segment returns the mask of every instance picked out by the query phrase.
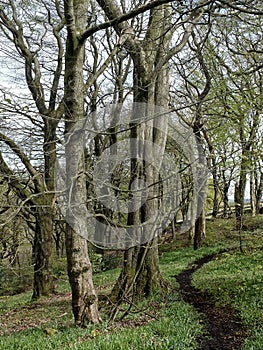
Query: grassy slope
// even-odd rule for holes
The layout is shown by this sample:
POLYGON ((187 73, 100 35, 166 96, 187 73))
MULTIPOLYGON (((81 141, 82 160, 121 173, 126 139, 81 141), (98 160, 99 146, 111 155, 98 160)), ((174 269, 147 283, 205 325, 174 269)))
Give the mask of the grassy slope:
POLYGON ((204 266, 201 270, 196 272, 193 279, 193 283, 196 287, 209 292, 220 305, 232 305, 240 312, 243 322, 247 327, 249 336, 245 341, 241 349, 244 350, 259 350, 263 349, 263 257, 263 216, 254 219, 248 218, 245 222, 245 226, 252 228, 252 231, 245 231, 242 235, 244 250, 243 254, 238 251, 229 253, 225 253, 217 259, 204 266))
MULTIPOLYGON (((30 300, 31 293, 24 293, 16 296, 0 298, 0 350, 9 350, 80 349, 98 349, 102 350, 131 349, 180 349, 185 350, 196 349, 195 336, 202 332, 202 326, 198 320, 198 315, 192 307, 184 303, 176 291, 172 289, 176 284, 173 276, 186 268, 188 264, 199 258, 212 252, 220 251, 223 247, 238 247, 239 243, 238 237, 229 221, 218 220, 208 223, 207 246, 195 252, 190 248, 185 248, 187 242, 180 237, 173 246, 165 244, 162 248, 161 267, 163 274, 171 283, 170 291, 165 297, 155 296, 149 301, 149 305, 141 305, 142 310, 147 310, 147 314, 158 315, 157 320, 153 320, 143 312, 134 311, 129 317, 110 325, 105 322, 99 327, 91 326, 84 330, 74 327, 70 307, 69 286, 63 278, 58 286, 58 294, 52 298, 43 300, 32 304, 30 300), (173 248, 174 251, 164 251, 173 248)), ((262 321, 262 259, 263 253, 262 249, 263 234, 259 227, 263 227, 261 218, 247 222, 248 229, 252 227, 254 231, 244 234, 244 255, 238 252, 224 253, 221 258, 211 262, 198 271, 194 277, 194 284, 200 288, 208 290, 220 304, 231 304, 240 310, 244 321, 250 330, 250 336, 243 346, 243 350, 263 350, 262 321)), ((118 269, 95 274, 95 281, 101 292, 107 292, 118 275, 118 269)))

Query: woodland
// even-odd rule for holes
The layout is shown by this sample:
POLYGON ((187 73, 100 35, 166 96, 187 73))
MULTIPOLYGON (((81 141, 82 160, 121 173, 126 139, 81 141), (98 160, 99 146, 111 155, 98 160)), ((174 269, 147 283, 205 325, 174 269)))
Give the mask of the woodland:
POLYGON ((0 349, 238 349, 263 349, 262 249, 263 237, 263 63, 263 3, 255 0, 199 0, 179 1, 157 0, 8 0, 0 2, 0 301, 0 349))

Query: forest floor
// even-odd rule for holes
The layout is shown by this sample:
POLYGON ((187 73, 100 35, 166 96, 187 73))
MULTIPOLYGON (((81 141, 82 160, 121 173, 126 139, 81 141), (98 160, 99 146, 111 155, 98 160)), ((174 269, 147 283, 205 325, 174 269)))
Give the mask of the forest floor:
MULTIPOLYGON (((128 314, 126 312, 130 305, 123 305, 115 322, 111 323, 108 320, 109 305, 101 304, 100 312, 104 321, 101 325, 90 325, 85 329, 75 327, 71 310, 71 294, 66 272, 66 263, 65 258, 58 259, 54 272, 57 277, 57 286, 55 295, 32 302, 31 297, 32 293, 31 288, 20 294, 0 296, 0 350, 126 350, 263 350, 263 297, 262 293, 263 281, 263 215, 253 218, 246 218, 245 229, 241 237, 235 230, 233 221, 220 219, 212 220, 207 223, 207 237, 202 248, 195 252, 186 236, 179 236, 172 240, 168 238, 160 247, 160 266, 162 274, 169 284, 169 291, 164 295, 157 294, 133 307, 128 314), (243 253, 239 248, 242 240, 243 253)), ((94 275, 94 281, 100 297, 108 296, 120 272, 119 268, 100 271, 94 259, 93 265, 98 269, 94 275)))
POLYGON ((216 306, 213 298, 208 292, 203 292, 192 285, 192 275, 205 264, 216 258, 219 254, 211 254, 193 262, 190 267, 186 269, 176 276, 176 279, 180 286, 179 290, 185 301, 193 305, 203 316, 203 321, 205 328, 203 334, 199 335, 197 339, 201 350, 218 350, 222 349, 227 350, 239 349, 246 336, 246 330, 242 322, 241 318, 238 312, 229 306, 228 307, 216 306))

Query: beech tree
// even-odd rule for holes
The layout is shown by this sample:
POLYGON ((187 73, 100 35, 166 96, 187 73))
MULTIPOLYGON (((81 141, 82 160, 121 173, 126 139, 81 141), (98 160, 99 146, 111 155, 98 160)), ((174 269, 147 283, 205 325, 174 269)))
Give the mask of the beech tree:
MULTIPOLYGON (((179 96, 183 93, 184 89, 186 91, 184 100, 185 106, 183 111, 179 112, 181 118, 186 121, 193 130, 195 136, 198 153, 199 164, 202 164, 207 167, 207 161, 205 155, 205 108, 204 106, 210 92, 212 79, 208 64, 205 57, 205 42, 209 34, 211 24, 204 29, 199 32, 194 30, 188 43, 188 55, 179 55, 178 59, 179 63, 176 67, 174 72, 175 78, 181 81, 181 85, 177 88, 179 96)), ((203 200, 205 196, 207 186, 202 177, 199 186, 199 198, 197 198, 196 208, 195 209, 198 214, 190 234, 194 244, 194 249, 199 249, 206 234, 205 229, 205 210, 203 200)), ((173 99, 177 102, 178 96, 173 99)))
MULTIPOLYGON (((166 144, 167 133, 159 130, 167 130, 167 118, 161 117, 148 118, 156 113, 155 106, 167 107, 169 90, 169 72, 168 61, 175 54, 183 49, 191 33, 193 27, 203 16, 202 1, 190 9, 190 13, 181 24, 177 24, 177 28, 182 34, 174 46, 170 47, 174 29, 172 22, 172 7, 168 5, 163 5, 151 10, 147 19, 147 26, 144 30, 144 36, 138 37, 134 28, 127 22, 112 24, 118 35, 125 33, 127 38, 123 45, 133 60, 133 100, 135 104, 134 116, 130 123, 131 131, 131 150, 132 158, 130 168, 130 184, 137 183, 142 175, 148 189, 148 197, 144 205, 138 209, 130 208, 127 223, 129 227, 135 227, 141 226, 143 230, 150 230, 142 234, 150 238, 148 243, 126 250, 125 252, 123 269, 112 293, 119 302, 123 298, 127 298, 142 295, 147 296, 157 289, 161 291, 164 287, 158 264, 158 246, 155 223, 143 227, 143 223, 153 218, 158 207, 158 169, 154 168, 151 164, 147 164, 143 161, 145 152, 153 157, 157 156, 147 146, 147 141, 158 145, 162 150, 158 156, 161 160, 166 144), (185 29, 183 24, 188 22, 185 29), (140 103, 137 108, 135 103, 140 103), (138 115, 142 115, 138 121, 138 115)), ((110 21, 122 15, 122 9, 113 1, 98 0, 110 21)), ((137 235, 136 231, 132 234, 137 235)))
MULTIPOLYGON (((64 97, 65 105, 65 128, 67 133, 71 133, 71 128, 74 122, 84 119, 84 94, 83 68, 85 49, 84 42, 80 42, 78 37, 86 28, 89 1, 65 1, 64 3, 67 28, 67 41, 65 57, 64 97)), ((72 306, 76 324, 83 326, 88 320, 96 323, 100 322, 100 318, 98 310, 98 301, 96 292, 93 284, 92 275, 91 263, 89 259, 87 241, 81 237, 82 232, 74 232, 74 214, 72 215, 69 208, 67 215, 72 216, 71 221, 73 225, 67 225, 66 238, 66 242, 68 273, 72 291, 72 306)), ((67 177, 69 182, 67 186, 72 187, 72 179, 75 179, 76 174, 81 173, 72 191, 74 197, 70 199, 73 206, 81 197, 84 203, 86 202, 86 179, 84 174, 85 164, 83 144, 83 139, 79 135, 75 135, 75 139, 66 145, 67 161, 67 177), (73 161, 77 158, 78 164, 73 161)))
MULTIPOLYGON (((241 230, 244 207, 245 193, 248 175, 251 174, 251 197, 253 197, 254 179, 255 169, 257 178, 258 172, 253 164, 254 154, 259 161, 260 157, 255 148, 260 138, 260 117, 262 106, 262 77, 258 54, 261 50, 261 43, 258 30, 261 27, 262 17, 254 17, 249 21, 247 15, 240 15, 237 17, 227 18, 227 28, 222 31, 221 20, 218 19, 216 30, 221 36, 221 43, 217 48, 215 58, 216 66, 221 67, 221 73, 217 67, 220 89, 220 97, 217 93, 217 100, 221 102, 221 109, 225 110, 223 118, 229 118, 228 125, 232 125, 231 130, 232 145, 235 143, 235 153, 239 160, 239 165, 235 162, 238 173, 235 186, 235 196, 237 229, 241 230), (228 57, 225 57, 223 50, 227 49, 228 57)), ((251 204, 256 208, 255 200, 251 204)))
POLYGON ((12 49, 16 54, 18 59, 24 66, 24 73, 26 85, 31 95, 28 101, 33 101, 34 109, 30 111, 26 104, 16 106, 12 109, 9 103, 13 97, 6 98, 6 102, 2 106, 5 114, 14 115, 18 118, 24 117, 40 130, 40 137, 43 141, 42 146, 44 172, 39 171, 40 164, 34 165, 34 160, 27 155, 23 146, 5 133, 0 133, 0 140, 6 144, 19 159, 28 172, 24 179, 19 178, 6 159, 0 153, 0 160, 2 176, 25 204, 29 207, 35 218, 35 234, 33 251, 34 263, 34 277, 33 298, 37 298, 43 295, 47 295, 53 291, 52 270, 52 251, 53 241, 55 196, 54 189, 54 171, 56 155, 56 128, 63 114, 63 102, 58 101, 59 81, 62 68, 62 61, 63 51, 61 38, 59 34, 63 27, 60 17, 55 23, 50 19, 48 24, 43 14, 43 8, 37 9, 34 4, 24 3, 20 4, 11 0, 0 6, 0 24, 1 36, 9 46, 8 54, 12 55, 12 49), (44 47, 39 47, 39 40, 45 42, 48 28, 53 31, 54 40, 58 47, 55 64, 52 63, 54 74, 46 92, 46 74, 49 69, 48 52, 46 51, 47 68, 43 70, 44 65, 41 60, 41 51, 44 47), (35 23, 35 29, 32 33, 32 23, 35 23), (35 11, 39 11, 38 16, 35 11))
MULTIPOLYGON (((255 183, 260 184, 260 173, 251 174, 250 167, 260 169, 250 163, 255 152, 257 161, 261 158, 256 150, 252 151, 254 145, 258 144, 260 128, 258 114, 261 109, 261 66, 258 60, 258 55, 261 49, 259 29, 262 18, 258 16, 251 16, 260 13, 256 8, 245 9, 240 7, 240 11, 236 17, 228 8, 219 16, 211 17, 211 30, 206 42, 202 47, 202 56, 206 59, 207 71, 211 78, 210 91, 203 102, 203 117, 202 130, 208 146, 208 152, 207 156, 211 165, 210 169, 213 177, 214 200, 213 207, 213 216, 217 215, 221 198, 223 202, 223 216, 227 216, 229 212, 229 193, 234 181, 243 177, 237 193, 242 193, 241 188, 247 181, 244 174, 250 174, 252 195, 255 203, 254 175, 257 179, 255 183), (243 162, 242 172, 239 167, 242 162, 242 149, 246 145, 250 149, 243 162), (243 9, 246 15, 242 15, 243 9), (248 19, 251 10, 251 15, 248 19)), ((193 83, 194 79, 200 83, 200 70, 193 64, 184 76, 189 82, 188 87, 184 93, 178 89, 178 96, 182 99, 181 104, 186 108, 193 90, 197 91, 198 87, 193 83)), ((182 72, 186 68, 192 57, 184 57, 182 61, 182 72)), ((243 188, 242 200, 238 199, 237 212, 244 201, 245 190, 243 188)))
MULTIPOLYGON (((85 42, 91 35, 101 29, 107 28, 116 23, 121 26, 127 19, 131 18, 135 15, 159 4, 159 2, 153 2, 149 5, 138 7, 138 9, 133 10, 124 15, 118 12, 114 14, 110 21, 87 28, 87 17, 89 1, 85 0, 77 1, 70 0, 64 2, 65 17, 67 25, 67 41, 65 57, 64 97, 65 109, 65 126, 66 132, 70 139, 70 143, 66 141, 66 166, 67 186, 71 193, 70 200, 70 204, 67 214, 67 219, 71 224, 67 226, 66 241, 68 268, 69 279, 71 284, 72 294, 72 305, 76 324, 83 326, 88 320, 96 323, 100 322, 100 318, 98 310, 98 298, 93 284, 92 277, 91 263, 88 256, 87 243, 82 237, 86 236, 85 216, 82 217, 72 210, 75 204, 86 202, 85 153, 83 138, 77 133, 72 132, 76 124, 80 121, 84 119, 84 94, 97 78, 96 73, 84 85, 83 76, 83 66, 85 51, 85 42), (80 227, 80 232, 75 232, 75 227, 80 227)), ((115 55, 117 49, 123 45, 128 39, 127 32, 120 33, 120 39, 113 49, 111 55, 115 55)), ((105 62, 105 68, 110 61, 108 58, 105 62)))

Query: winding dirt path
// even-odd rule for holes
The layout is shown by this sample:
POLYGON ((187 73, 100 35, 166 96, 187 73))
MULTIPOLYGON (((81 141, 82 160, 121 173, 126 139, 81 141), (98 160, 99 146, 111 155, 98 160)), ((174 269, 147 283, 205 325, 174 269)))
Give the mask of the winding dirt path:
POLYGON ((193 305, 199 312, 203 314, 203 320, 206 330, 197 340, 200 345, 198 350, 230 350, 239 349, 246 335, 246 331, 241 322, 241 319, 236 310, 229 307, 217 307, 209 294, 203 292, 191 285, 192 274, 199 269, 205 264, 214 259, 218 254, 210 255, 196 261, 188 268, 175 277, 180 286, 179 289, 184 301, 193 305))

